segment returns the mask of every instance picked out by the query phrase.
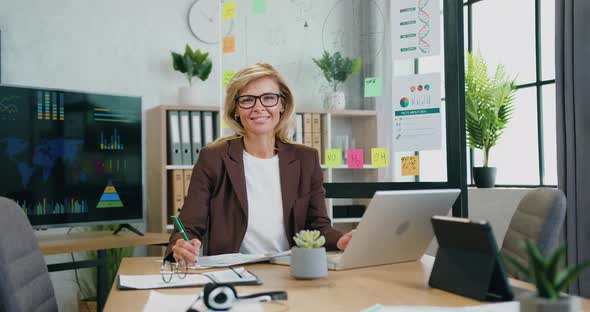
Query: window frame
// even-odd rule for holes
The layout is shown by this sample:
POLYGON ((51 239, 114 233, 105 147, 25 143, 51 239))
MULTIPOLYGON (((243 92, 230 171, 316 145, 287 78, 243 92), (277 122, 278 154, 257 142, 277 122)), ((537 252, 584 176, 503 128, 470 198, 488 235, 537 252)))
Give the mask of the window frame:
MULTIPOLYGON (((539 163, 538 167, 539 181, 539 185, 505 184, 497 184, 496 187, 505 187, 534 188, 544 186, 556 187, 556 184, 545 184, 545 168, 544 145, 543 112, 543 93, 542 95, 543 86, 555 84, 555 79, 547 79, 543 80, 542 73, 542 67, 541 18, 541 0, 535 0, 535 55, 535 80, 534 82, 517 85, 517 89, 532 88, 536 88, 537 127, 537 136, 538 146, 537 151, 539 163)), ((473 17, 472 10, 473 4, 484 1, 491 1, 489 0, 468 0, 463 3, 463 7, 467 7, 467 29, 463 30, 467 32, 467 50, 472 53, 473 43, 473 17)), ((473 178, 474 156, 474 148, 469 148, 469 162, 470 180, 468 186, 472 187, 475 186, 473 178)))

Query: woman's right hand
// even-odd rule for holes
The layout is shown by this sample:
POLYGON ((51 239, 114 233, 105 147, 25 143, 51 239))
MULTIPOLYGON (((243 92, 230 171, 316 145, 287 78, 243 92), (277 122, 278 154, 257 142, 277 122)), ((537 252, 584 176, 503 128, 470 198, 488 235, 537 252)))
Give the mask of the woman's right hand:
POLYGON ((177 263, 181 260, 184 260, 186 264, 192 265, 196 263, 199 253, 201 245, 201 241, 197 239, 193 239, 189 241, 186 241, 182 239, 177 239, 172 249, 173 253, 173 257, 177 263))

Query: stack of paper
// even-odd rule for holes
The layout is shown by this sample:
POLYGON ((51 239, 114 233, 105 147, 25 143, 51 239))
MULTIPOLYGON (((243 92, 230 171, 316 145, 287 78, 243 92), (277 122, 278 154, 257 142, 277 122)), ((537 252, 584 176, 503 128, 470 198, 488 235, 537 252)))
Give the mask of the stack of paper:
POLYGON ((270 254, 248 254, 236 253, 226 254, 211 256, 207 256, 199 257, 196 264, 192 266, 188 267, 192 269, 197 269, 205 267, 226 267, 243 264, 251 263, 268 261, 273 258, 288 255, 290 254, 290 250, 285 252, 270 254))
POLYGON ((502 303, 481 305, 477 306, 459 307, 447 307, 425 306, 385 306, 378 304, 364 310, 361 312, 519 312, 519 302, 513 302, 508 302, 502 303))
MULTIPOLYGON (((163 294, 156 291, 151 291, 148 300, 143 309, 144 312, 183 312, 191 308, 195 311, 209 311, 198 295, 175 295, 163 294)), ((263 311, 261 304, 254 302, 242 303, 238 302, 230 311, 256 312, 263 311)))
POLYGON ((195 273, 189 272, 184 278, 180 278, 178 274, 174 274, 169 282, 165 282, 161 275, 119 275, 119 289, 147 289, 170 288, 201 286, 212 282, 219 283, 242 284, 259 284, 257 277, 242 267, 231 270, 224 270, 201 273, 195 273))

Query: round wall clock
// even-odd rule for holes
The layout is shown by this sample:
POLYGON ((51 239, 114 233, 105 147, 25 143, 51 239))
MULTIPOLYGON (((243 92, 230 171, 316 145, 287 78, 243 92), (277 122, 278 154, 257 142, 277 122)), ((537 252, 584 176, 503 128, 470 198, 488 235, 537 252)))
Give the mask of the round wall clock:
MULTIPOLYGON (((216 44, 220 42, 219 33, 219 12, 221 1, 219 0, 195 0, 189 10, 187 17, 188 26, 192 34, 200 41, 207 44, 216 44)), ((224 23, 224 36, 230 33, 233 26, 233 20, 224 23)))

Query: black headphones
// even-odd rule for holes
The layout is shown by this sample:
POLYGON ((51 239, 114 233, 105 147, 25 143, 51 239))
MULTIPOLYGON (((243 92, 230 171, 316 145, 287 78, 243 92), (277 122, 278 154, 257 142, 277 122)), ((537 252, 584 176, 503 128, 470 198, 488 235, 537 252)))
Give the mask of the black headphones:
POLYGON ((204 288, 204 293, 203 300, 205 304, 209 309, 217 311, 223 311, 228 310, 239 301, 248 301, 250 300, 260 302, 275 300, 287 300, 287 293, 284 291, 278 291, 257 293, 245 296, 239 296, 233 286, 226 284, 219 284, 207 283, 204 288))

